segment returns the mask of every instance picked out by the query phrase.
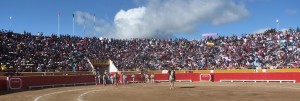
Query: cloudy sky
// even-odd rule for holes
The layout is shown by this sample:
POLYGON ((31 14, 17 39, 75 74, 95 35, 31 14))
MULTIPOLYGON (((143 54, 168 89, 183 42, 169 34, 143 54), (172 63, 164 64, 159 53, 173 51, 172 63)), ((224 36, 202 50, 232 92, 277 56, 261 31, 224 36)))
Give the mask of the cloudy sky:
POLYGON ((68 34, 73 35, 73 13, 74 15, 74 35, 91 37, 128 38, 176 38, 199 39, 203 38, 200 34, 207 33, 217 33, 222 36, 238 35, 261 32, 269 28, 277 28, 276 20, 279 20, 278 30, 284 30, 290 28, 300 27, 300 0, 1 0, 1 4, 6 4, 0 6, 0 29, 12 30, 15 32, 21 33, 25 30, 34 34, 42 31, 44 35, 59 34, 68 34))

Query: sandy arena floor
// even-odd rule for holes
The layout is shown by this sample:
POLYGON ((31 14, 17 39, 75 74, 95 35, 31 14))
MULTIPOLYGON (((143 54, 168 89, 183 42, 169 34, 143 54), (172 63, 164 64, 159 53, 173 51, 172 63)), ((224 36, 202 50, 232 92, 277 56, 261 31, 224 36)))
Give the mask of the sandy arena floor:
POLYGON ((121 85, 122 86, 115 87, 111 85, 105 86, 100 85, 96 86, 95 85, 85 86, 77 86, 67 87, 51 88, 13 92, 4 91, 0 91, 0 101, 300 101, 300 84, 284 83, 283 84, 277 83, 217 83, 205 82, 183 83, 175 82, 175 89, 170 90, 167 83, 157 83, 153 85, 147 84, 130 84, 125 86, 121 85))

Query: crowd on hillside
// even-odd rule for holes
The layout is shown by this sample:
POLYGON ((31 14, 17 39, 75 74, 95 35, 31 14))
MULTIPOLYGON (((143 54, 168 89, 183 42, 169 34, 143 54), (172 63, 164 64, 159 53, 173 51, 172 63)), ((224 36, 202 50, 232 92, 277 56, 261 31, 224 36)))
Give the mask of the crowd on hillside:
POLYGON ((76 36, 64 35, 57 35, 45 36, 41 33, 34 35, 26 32, 19 34, 2 30, 0 33, 0 59, 1 67, 13 68, 19 71, 74 71, 91 70, 90 66, 85 58, 101 60, 111 59, 118 69, 127 70, 134 70, 138 68, 163 69, 170 67, 174 67, 177 69, 236 69, 257 67, 268 68, 280 68, 290 66, 294 66, 299 67, 300 63, 300 33, 294 30, 290 30, 285 32, 269 33, 249 34, 240 36, 232 36, 222 37, 224 36, 209 37, 199 40, 175 39, 165 39, 143 38, 125 39, 89 38, 84 38, 76 36), (208 43, 214 43, 209 45, 208 43))

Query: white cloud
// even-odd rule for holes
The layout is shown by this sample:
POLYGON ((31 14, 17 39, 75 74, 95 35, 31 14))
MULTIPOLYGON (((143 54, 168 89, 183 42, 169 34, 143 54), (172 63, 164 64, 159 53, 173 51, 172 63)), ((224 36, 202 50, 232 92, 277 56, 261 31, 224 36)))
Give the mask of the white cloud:
POLYGON ((147 29, 143 29, 144 25, 143 19, 145 15, 146 8, 144 7, 139 7, 141 8, 136 8, 125 11, 124 10, 120 10, 116 15, 114 20, 116 29, 116 33, 118 33, 120 38, 129 38, 134 36, 135 37, 140 37, 140 35, 147 37, 147 33, 141 32, 146 30, 147 29), (144 34, 141 34, 142 33, 144 34))
POLYGON ((79 24, 92 24, 89 22, 93 21, 93 15, 92 15, 87 12, 76 11, 75 14, 76 15, 75 18, 76 18, 75 21, 79 24))
MULTIPOLYGON (((87 12, 77 11, 75 13, 75 21, 76 23, 81 25, 85 25, 87 30, 92 30, 93 32, 94 22, 94 15, 91 14, 87 12)), ((112 28, 114 28, 111 24, 106 21, 102 19, 99 19, 95 18, 95 31, 99 33, 99 32, 102 33, 114 33, 110 31, 114 31, 114 29, 112 28)), ((91 32, 90 34, 86 35, 88 36, 92 36, 91 32)))
POLYGON ((243 1, 252 3, 263 2, 272 2, 272 0, 240 0, 243 1))
POLYGON ((263 33, 267 30, 272 28, 262 28, 260 29, 259 29, 253 32, 254 33, 263 33))
MULTIPOLYGON (((272 28, 262 28, 260 29, 259 29, 253 32, 254 33, 263 33, 267 30, 272 28)), ((284 32, 288 30, 287 28, 282 28, 278 31, 280 31, 284 32)))
POLYGON ((222 11, 220 15, 216 15, 219 17, 216 17, 214 20, 213 18, 213 23, 216 24, 222 24, 235 21, 243 18, 248 16, 249 15, 247 10, 246 10, 244 5, 237 5, 233 2, 229 2, 228 4, 222 4, 223 7, 219 7, 222 8, 220 9, 225 8, 223 11, 221 10, 222 11))
MULTIPOLYGON (((142 38, 161 37, 165 38, 168 37, 172 37, 172 33, 194 33, 196 29, 197 25, 205 22, 209 22, 215 25, 219 25, 228 23, 240 20, 248 16, 249 13, 244 4, 239 4, 231 0, 149 0, 145 5, 141 7, 124 10, 120 10, 115 16, 113 23, 109 23, 103 20, 99 21, 103 23, 97 25, 97 29, 98 28, 102 30, 96 30, 101 33, 113 33, 103 37, 128 38, 142 38)), ((90 18, 90 14, 78 11, 77 16, 77 23, 84 24, 82 20, 90 20, 85 22, 92 23, 92 19, 90 18), (88 17, 85 19, 83 19, 82 16, 88 17)))
POLYGON ((284 11, 289 14, 294 15, 298 14, 298 10, 296 9, 288 9, 284 11))
POLYGON ((279 30, 283 32, 288 31, 288 29, 287 28, 283 28, 279 30))

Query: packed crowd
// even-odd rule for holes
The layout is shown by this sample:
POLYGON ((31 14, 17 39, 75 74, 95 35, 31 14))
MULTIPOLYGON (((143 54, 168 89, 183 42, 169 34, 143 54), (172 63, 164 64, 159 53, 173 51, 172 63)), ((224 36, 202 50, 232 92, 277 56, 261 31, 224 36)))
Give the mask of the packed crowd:
POLYGON ((258 67, 267 68, 278 68, 290 66, 294 66, 299 67, 300 63, 300 45, 299 43, 300 33, 294 30, 290 30, 285 32, 269 33, 249 34, 240 36, 221 37, 223 36, 210 37, 200 40, 174 39, 155 39, 151 38, 147 39, 125 39, 89 38, 82 38, 77 36, 63 35, 59 35, 43 36, 42 34, 34 35, 26 32, 19 34, 2 30, 0 33, 0 60, 1 66, 5 66, 8 68, 14 68, 20 71, 38 71, 53 70, 60 71, 71 70, 75 71, 82 70, 91 70, 90 66, 85 58, 91 59, 102 60, 111 59, 118 69, 127 70, 133 70, 139 68, 158 69, 164 69, 168 67, 174 67, 177 69, 234 69, 258 67), (213 43, 212 45, 208 45, 208 43, 213 43))
POLYGON ((86 47, 78 43, 83 38, 77 37, 72 37, 67 35, 65 36, 59 36, 54 35, 50 36, 43 36, 42 33, 37 35, 31 35, 31 33, 24 32, 23 34, 19 34, 7 31, 0 31, 0 62, 2 68, 13 69, 20 72, 43 71, 61 71, 90 70, 88 63, 84 58, 86 54, 86 47))

